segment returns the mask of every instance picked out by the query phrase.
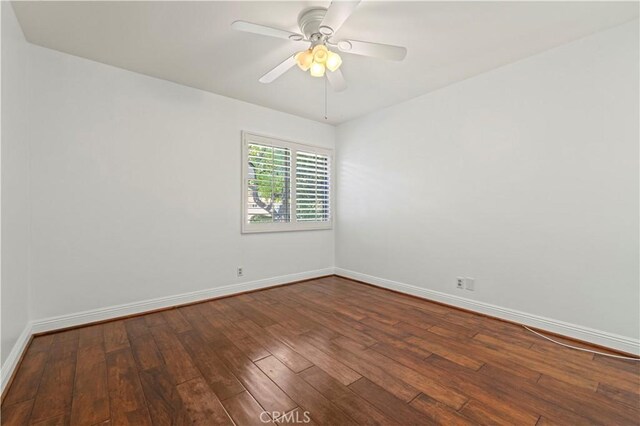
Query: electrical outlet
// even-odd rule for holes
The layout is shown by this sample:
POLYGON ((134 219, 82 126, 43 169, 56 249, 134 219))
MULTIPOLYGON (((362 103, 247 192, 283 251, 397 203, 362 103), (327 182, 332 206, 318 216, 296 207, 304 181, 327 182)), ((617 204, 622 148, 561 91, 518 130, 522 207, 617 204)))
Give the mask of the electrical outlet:
POLYGON ((242 277, 243 275, 243 269, 242 267, 238 267, 237 270, 237 275, 238 277, 242 277))
POLYGON ((464 281, 465 281, 463 277, 457 277, 457 284, 456 284, 458 289, 462 289, 465 288, 465 284, 464 281))
POLYGON ((464 281, 465 281, 466 289, 470 291, 474 291, 475 289, 475 279, 470 277, 466 277, 464 281))

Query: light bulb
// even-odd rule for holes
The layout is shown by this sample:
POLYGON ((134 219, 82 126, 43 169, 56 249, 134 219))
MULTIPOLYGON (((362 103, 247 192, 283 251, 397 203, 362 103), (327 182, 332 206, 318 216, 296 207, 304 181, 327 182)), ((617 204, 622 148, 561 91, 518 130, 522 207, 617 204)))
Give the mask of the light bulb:
POLYGON ((296 63, 301 70, 306 71, 309 69, 313 61, 313 57, 314 57, 310 49, 305 51, 302 51, 297 53, 295 56, 296 63))
POLYGON ((316 62, 313 62, 313 63, 310 68, 310 72, 311 76, 316 77, 323 77, 325 73, 325 68, 324 64, 316 62))
POLYGON ((326 64, 325 64, 327 69, 332 72, 337 70, 341 65, 342 61, 341 57, 336 53, 329 51, 328 56, 326 60, 326 64))
POLYGON ((327 60, 328 54, 328 50, 326 46, 324 45, 316 45, 312 50, 314 62, 323 63, 327 60))

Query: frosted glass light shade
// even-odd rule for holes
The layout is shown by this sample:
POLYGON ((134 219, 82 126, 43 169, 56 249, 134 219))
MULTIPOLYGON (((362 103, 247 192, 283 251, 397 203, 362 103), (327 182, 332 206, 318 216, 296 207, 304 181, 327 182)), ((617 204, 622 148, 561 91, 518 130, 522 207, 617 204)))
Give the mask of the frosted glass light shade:
POLYGON ((299 52, 295 55, 296 63, 301 70, 306 71, 312 66, 314 56, 310 50, 308 50, 299 52))
POLYGON ((316 53, 319 51, 323 51, 327 52, 328 50, 329 49, 325 46, 327 45, 319 44, 315 46, 314 46, 312 50, 312 53, 316 53))
POLYGON ((324 64, 316 62, 313 62, 313 63, 310 68, 310 72, 311 76, 316 77, 323 77, 325 74, 325 68, 324 64))
POLYGON ((325 64, 327 69, 332 72, 337 70, 340 66, 342 62, 342 60, 340 56, 336 53, 330 51, 329 50, 327 59, 325 64))
POLYGON ((313 58, 314 62, 321 63, 325 63, 328 57, 328 53, 326 49, 327 48, 323 49, 314 49, 315 51, 313 54, 313 58))

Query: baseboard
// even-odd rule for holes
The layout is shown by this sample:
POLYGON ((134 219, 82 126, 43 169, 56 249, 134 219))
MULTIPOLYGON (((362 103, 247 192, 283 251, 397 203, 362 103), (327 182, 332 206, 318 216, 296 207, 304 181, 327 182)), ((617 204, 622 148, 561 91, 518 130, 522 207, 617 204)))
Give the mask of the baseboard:
POLYGON ((635 355, 640 355, 640 340, 573 324, 507 308, 502 307, 470 299, 391 280, 377 277, 336 267, 334 274, 389 289, 461 308, 498 318, 526 325, 557 334, 635 355))
POLYGON ((0 369, 0 393, 3 399, 5 390, 10 382, 15 371, 20 362, 25 351, 30 341, 32 334, 32 324, 28 322, 27 324, 18 338, 7 358, 0 369))
POLYGON ((32 322, 32 334, 38 334, 93 323, 139 314, 146 312, 192 303, 270 287, 333 274, 333 267, 323 269, 292 274, 223 286, 181 294, 163 297, 91 310, 65 315, 36 320, 32 322))

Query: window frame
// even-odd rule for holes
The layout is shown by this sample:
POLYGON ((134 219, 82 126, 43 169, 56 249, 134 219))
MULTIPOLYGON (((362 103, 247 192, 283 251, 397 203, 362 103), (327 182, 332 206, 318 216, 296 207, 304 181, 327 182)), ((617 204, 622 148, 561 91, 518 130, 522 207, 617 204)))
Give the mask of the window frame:
POLYGON ((241 196, 241 234, 273 232, 281 232, 315 230, 325 230, 333 228, 334 206, 334 191, 333 150, 328 148, 285 140, 278 138, 254 133, 242 130, 242 148, 241 159, 242 163, 241 196), (247 222, 248 202, 247 190, 248 186, 248 148, 249 144, 258 144, 289 149, 291 153, 290 199, 291 205, 291 222, 253 223, 247 222), (329 220, 324 222, 298 222, 297 217, 296 184, 296 168, 298 151, 327 156, 329 164, 329 220))

